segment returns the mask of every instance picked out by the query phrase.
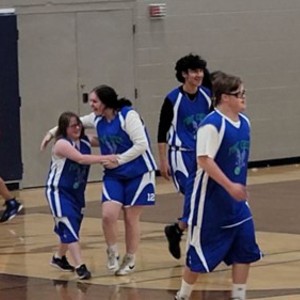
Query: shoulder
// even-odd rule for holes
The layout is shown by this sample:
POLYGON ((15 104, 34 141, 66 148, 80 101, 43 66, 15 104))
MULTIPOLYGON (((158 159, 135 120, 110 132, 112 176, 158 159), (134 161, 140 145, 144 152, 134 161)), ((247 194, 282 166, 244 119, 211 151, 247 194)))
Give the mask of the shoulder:
POLYGON ((91 147, 90 140, 88 136, 84 135, 80 140, 80 142, 90 147, 91 147))
POLYGON ((244 115, 246 114, 240 113, 239 115, 241 120, 246 122, 249 126, 250 128, 251 124, 250 121, 248 117, 249 116, 244 115))
POLYGON ((129 112, 135 112, 135 110, 131 107, 133 106, 125 106, 121 108, 119 112, 119 114, 120 114, 124 117, 126 117, 129 112))
POLYGON ((60 138, 59 138, 56 140, 55 145, 60 145, 71 144, 72 146, 72 142, 66 138, 62 137, 60 138))
POLYGON ((56 156, 64 157, 66 152, 72 147, 74 147, 74 144, 69 140, 65 138, 59 138, 55 143, 53 146, 53 154, 58 155, 56 156))
POLYGON ((171 101, 176 100, 179 94, 180 93, 181 93, 180 87, 177 87, 175 88, 168 93, 166 97, 171 101))
POLYGON ((214 111, 211 111, 203 120, 200 126, 211 125, 215 126, 219 131, 219 129, 222 123, 222 117, 218 112, 214 111))
POLYGON ((212 94, 210 89, 206 87, 202 86, 200 86, 199 88, 199 92, 200 90, 201 92, 206 94, 207 96, 211 97, 212 94))

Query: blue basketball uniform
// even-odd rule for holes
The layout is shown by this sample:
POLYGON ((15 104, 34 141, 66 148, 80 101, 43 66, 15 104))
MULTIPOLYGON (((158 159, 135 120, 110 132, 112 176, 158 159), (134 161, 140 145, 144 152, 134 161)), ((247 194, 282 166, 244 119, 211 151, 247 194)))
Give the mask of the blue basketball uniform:
MULTIPOLYGON (((125 106, 121 109, 113 120, 108 121, 104 118, 100 116, 96 116, 95 121, 95 126, 98 134, 100 146, 100 150, 103 155, 114 154, 122 154, 134 145, 126 131, 125 122, 126 115, 132 110, 132 107, 125 106)), ((121 178, 127 179, 141 176, 145 173, 156 170, 157 168, 150 146, 148 135, 145 128, 144 128, 148 141, 148 146, 146 152, 131 161, 112 169, 104 169, 105 176, 121 178)))
MULTIPOLYGON (((249 263, 257 260, 262 256, 256 243, 252 215, 248 203, 246 201, 237 201, 220 185, 211 178, 208 175, 203 169, 198 169, 195 175, 189 178, 188 187, 185 199, 185 206, 184 215, 188 217, 189 230, 188 235, 187 257, 186 261, 187 265, 192 271, 199 272, 211 272, 222 260, 229 264, 236 263, 249 263)), ((234 182, 246 185, 248 160, 250 143, 250 124, 248 118, 240 113, 239 118, 239 122, 234 123, 218 111, 214 111, 207 116, 201 124, 201 128, 207 125, 214 126, 218 133, 218 147, 215 155, 214 160, 219 167, 230 180, 234 182)), ((201 140, 201 134, 197 137, 201 140)), ((207 141, 202 141, 202 143, 207 143, 207 141)))
POLYGON ((155 172, 151 171, 143 174, 144 175, 133 178, 126 179, 107 176, 103 183, 103 194, 102 196, 103 202, 110 201, 116 201, 123 205, 121 206, 127 207, 137 205, 155 205, 155 172))
MULTIPOLYGON (((149 138, 145 126, 144 129, 148 142, 147 151, 133 160, 121 165, 116 168, 104 170, 102 200, 103 202, 112 200, 120 202, 123 206, 144 205, 151 205, 155 204, 155 171, 157 168, 151 149, 149 138)), ((94 125, 97 131, 100 146, 100 150, 103 155, 112 154, 121 154, 125 152, 134 145, 125 129, 125 120, 128 113, 132 111, 132 107, 125 106, 119 111, 114 119, 109 121, 100 116, 95 116, 94 121, 94 125)))
POLYGON ((171 174, 176 188, 180 192, 184 194, 185 192, 186 181, 190 173, 195 172, 197 166, 195 150, 196 142, 196 132, 201 122, 209 112, 212 104, 210 97, 212 93, 206 88, 200 87, 195 98, 192 100, 178 87, 171 91, 167 96, 167 97, 171 102, 173 106, 173 119, 169 130, 167 139, 169 147, 168 157, 171 170, 171 174))
MULTIPOLYGON (((84 195, 89 169, 89 165, 83 165, 66 158, 62 158, 52 155, 51 165, 46 184, 46 196, 52 214, 55 220, 55 232, 60 236, 62 243, 69 243, 78 241, 80 226, 83 216, 83 210, 85 206, 85 199, 84 195)), ((91 146, 87 138, 80 139, 79 148, 74 142, 69 141, 72 145, 74 147, 83 154, 91 154, 91 146)))

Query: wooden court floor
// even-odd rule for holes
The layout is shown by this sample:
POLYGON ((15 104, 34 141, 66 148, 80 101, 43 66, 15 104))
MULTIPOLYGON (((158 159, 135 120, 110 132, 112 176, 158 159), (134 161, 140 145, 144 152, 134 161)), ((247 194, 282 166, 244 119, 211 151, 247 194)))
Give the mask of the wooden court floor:
MULTIPOLYGON (((158 186, 157 204, 153 207, 145 209, 142 219, 142 236, 137 258, 136 272, 128 276, 116 277, 106 270, 106 262, 105 245, 101 228, 100 183, 89 183, 87 191, 87 207, 81 233, 81 243, 84 260, 92 272, 92 279, 87 281, 78 281, 74 274, 64 273, 50 266, 49 262, 56 247, 57 240, 53 232, 53 222, 47 207, 43 189, 20 190, 17 197, 23 201, 25 208, 23 214, 6 223, 0 224, 0 300, 9 299, 47 300, 54 299, 81 300, 92 299, 129 300, 172 299, 181 282, 181 272, 185 257, 177 261, 169 255, 163 231, 164 225, 173 222, 180 214, 182 203, 180 195, 176 194, 171 184, 158 178, 158 186)), ((249 170, 249 181, 250 201, 256 224, 258 242, 265 255, 264 259, 252 266, 248 286, 248 299, 279 300, 300 300, 300 294, 300 173, 300 165, 286 166, 249 170)), ((199 278, 191 300, 228 300, 231 285, 229 268, 222 264, 213 272, 199 278)), ((121 254, 124 253, 124 244, 122 220, 119 220, 121 254)), ((182 249, 184 248, 185 238, 183 238, 182 249)))

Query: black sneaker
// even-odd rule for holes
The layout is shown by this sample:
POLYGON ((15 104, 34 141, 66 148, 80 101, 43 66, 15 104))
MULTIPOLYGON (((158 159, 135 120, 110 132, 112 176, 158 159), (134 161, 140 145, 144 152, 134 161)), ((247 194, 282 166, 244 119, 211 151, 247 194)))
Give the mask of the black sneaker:
POLYGON ((61 269, 63 271, 73 272, 76 269, 71 265, 70 265, 65 255, 61 258, 57 258, 54 256, 53 255, 52 260, 50 263, 51 266, 61 269))
POLYGON ((12 219, 22 210, 23 206, 21 203, 14 199, 13 199, 5 202, 4 206, 6 206, 6 207, 0 219, 0 222, 4 222, 8 221, 12 219))
POLYGON ((182 234, 183 234, 179 227, 177 223, 173 223, 175 224, 165 226, 164 232, 168 241, 169 247, 169 251, 174 258, 179 259, 180 259, 181 255, 180 243, 182 234))
POLYGON ((82 264, 80 267, 76 268, 76 272, 80 280, 81 279, 89 279, 91 278, 91 274, 88 270, 85 264, 82 264))

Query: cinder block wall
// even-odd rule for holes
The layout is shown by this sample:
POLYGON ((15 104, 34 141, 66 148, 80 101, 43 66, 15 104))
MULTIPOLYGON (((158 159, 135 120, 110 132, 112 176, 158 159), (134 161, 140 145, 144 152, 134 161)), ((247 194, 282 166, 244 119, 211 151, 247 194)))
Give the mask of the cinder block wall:
MULTIPOLYGON (((118 80, 118 69, 111 61, 116 77, 106 77, 97 70, 98 66, 89 65, 90 77, 100 81, 105 80, 117 88, 121 95, 133 97, 135 88, 138 94, 134 104, 143 117, 149 129, 154 150, 156 154, 156 139, 159 111, 166 93, 179 83, 175 80, 174 64, 178 58, 190 52, 198 53, 206 59, 210 70, 220 69, 241 76, 247 89, 248 114, 252 122, 252 146, 251 161, 257 161, 280 158, 299 157, 300 141, 298 132, 299 124, 300 102, 298 98, 300 86, 300 41, 298 32, 300 27, 300 1, 296 0, 168 0, 163 1, 133 0, 88 1, 80 0, 9 0, 0 2, 0 8, 14 7, 17 14, 20 34, 19 49, 20 90, 22 99, 22 151, 24 166, 24 187, 42 186, 49 163, 50 150, 42 155, 39 151, 39 143, 47 128, 55 124, 58 114, 67 109, 82 113, 80 84, 82 69, 78 57, 78 24, 74 14, 89 12, 117 12, 126 15, 126 25, 135 27, 128 45, 122 58, 130 68, 123 80, 118 80), (166 3, 166 17, 159 19, 150 19, 148 11, 149 3, 166 3)), ((110 34, 100 39, 91 34, 91 47, 97 47, 110 41, 110 34)), ((99 52, 99 61, 109 60, 99 52)), ((111 20, 111 27, 116 26, 115 19, 111 20)), ((89 85, 94 84, 93 80, 89 80, 89 85)), ((125 43, 120 40, 120 48, 125 43)), ((125 68, 120 64, 120 69, 125 68)))
POLYGON ((155 142, 156 131, 159 109, 165 95, 173 86, 177 85, 174 75, 174 64, 177 59, 189 52, 195 52, 201 54, 208 62, 209 70, 219 69, 241 76, 244 81, 247 90, 248 114, 252 121, 252 147, 251 160, 256 161, 300 156, 300 142, 298 130, 300 123, 300 103, 299 99, 300 87, 300 41, 299 37, 300 19, 300 1, 294 0, 226 0, 177 0, 155 1, 166 4, 167 17, 157 20, 150 20, 148 13, 148 6, 152 1, 138 0, 137 5, 136 64, 139 94, 139 110, 144 113, 146 121, 150 125, 151 135, 155 142))

